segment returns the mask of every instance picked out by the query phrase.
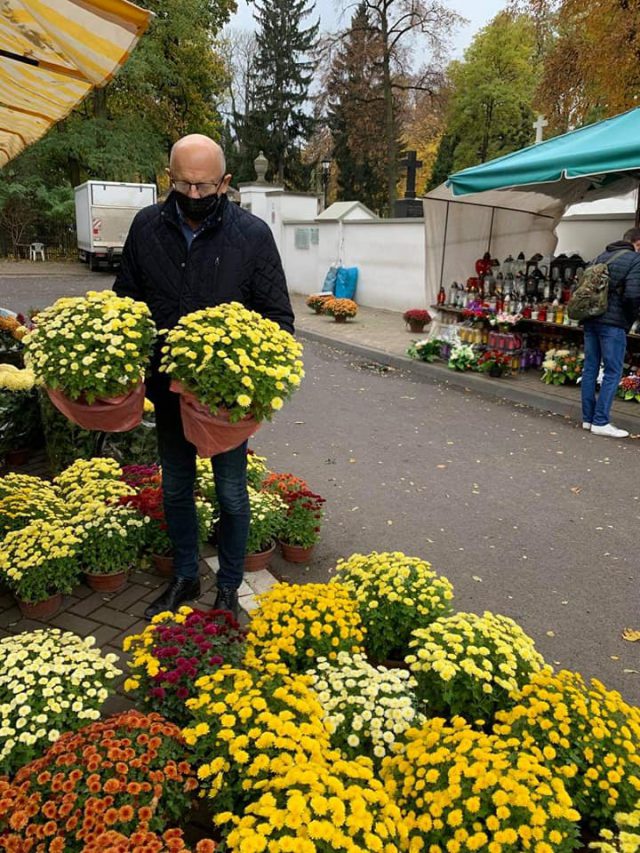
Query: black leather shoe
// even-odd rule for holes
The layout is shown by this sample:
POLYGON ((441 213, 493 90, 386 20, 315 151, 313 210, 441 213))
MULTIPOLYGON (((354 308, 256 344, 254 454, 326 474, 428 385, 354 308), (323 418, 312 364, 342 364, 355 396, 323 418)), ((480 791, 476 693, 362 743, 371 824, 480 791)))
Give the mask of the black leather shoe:
POLYGON ((237 589, 226 586, 218 586, 216 598, 213 607, 214 610, 225 610, 230 612, 236 621, 238 620, 239 610, 237 589))
POLYGON ((145 618, 149 620, 159 613, 166 611, 176 612, 181 605, 190 600, 196 599, 201 595, 200 581, 198 578, 194 579, 182 577, 175 577, 169 584, 163 593, 147 607, 144 613, 145 618))

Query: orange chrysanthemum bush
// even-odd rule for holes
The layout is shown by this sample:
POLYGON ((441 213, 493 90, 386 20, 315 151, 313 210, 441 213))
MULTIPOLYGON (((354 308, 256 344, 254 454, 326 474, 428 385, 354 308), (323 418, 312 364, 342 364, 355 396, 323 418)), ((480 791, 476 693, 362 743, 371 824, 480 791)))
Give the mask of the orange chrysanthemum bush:
POLYGON ((533 675, 529 684, 513 696, 517 703, 514 708, 496 713, 494 732, 503 739, 516 738, 522 741, 525 747, 565 780, 566 787, 584 820, 599 827, 612 826, 616 813, 633 811, 640 795, 640 708, 628 705, 618 692, 606 689, 602 683, 594 679, 588 685, 579 673, 563 670, 555 674, 545 670, 533 675))
POLYGON ((578 846, 577 822, 579 818, 561 778, 530 754, 513 744, 508 747, 498 737, 475 730, 459 716, 450 720, 434 718, 406 732, 404 742, 393 755, 383 760, 381 775, 386 788, 404 814, 408 836, 408 849, 413 853, 457 853, 461 851, 481 851, 485 853, 569 853, 578 846))
MULTIPOLYGON (((83 853, 174 853, 178 851, 189 851, 193 849, 185 844, 182 831, 178 829, 169 829, 161 835, 144 828, 137 830, 130 836, 111 830, 101 834, 93 841, 84 846, 83 853)), ((213 840, 206 839, 196 844, 195 853, 213 853, 218 848, 213 840)))
POLYGON ((83 850, 105 832, 113 831, 130 838, 137 831, 161 833, 185 816, 191 805, 191 794, 197 784, 179 728, 158 715, 131 711, 94 723, 75 732, 66 733, 40 758, 21 768, 11 782, 0 781, 0 850, 28 853, 72 853, 83 850))

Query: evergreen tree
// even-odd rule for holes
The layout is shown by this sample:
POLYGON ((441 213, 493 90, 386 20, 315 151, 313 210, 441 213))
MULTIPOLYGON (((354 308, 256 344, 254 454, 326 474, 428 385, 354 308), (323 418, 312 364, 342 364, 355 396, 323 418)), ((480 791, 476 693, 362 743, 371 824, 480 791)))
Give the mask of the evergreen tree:
POLYGON ((384 122, 384 101, 381 72, 381 44, 368 25, 366 6, 362 2, 353 16, 349 30, 332 64, 327 83, 328 104, 327 109, 328 125, 334 142, 333 155, 338 171, 338 195, 339 199, 358 200, 377 212, 387 208, 385 147, 381 143, 378 133, 384 122))
POLYGON ((314 11, 314 4, 306 8, 306 0, 256 0, 258 30, 256 36, 258 49, 255 60, 255 108, 247 115, 244 127, 244 168, 253 173, 253 160, 261 149, 269 161, 271 177, 288 186, 300 188, 308 183, 308 168, 302 163, 300 146, 310 138, 313 128, 313 118, 305 108, 314 71, 314 64, 310 56, 317 42, 319 21, 305 28, 304 23, 314 11))

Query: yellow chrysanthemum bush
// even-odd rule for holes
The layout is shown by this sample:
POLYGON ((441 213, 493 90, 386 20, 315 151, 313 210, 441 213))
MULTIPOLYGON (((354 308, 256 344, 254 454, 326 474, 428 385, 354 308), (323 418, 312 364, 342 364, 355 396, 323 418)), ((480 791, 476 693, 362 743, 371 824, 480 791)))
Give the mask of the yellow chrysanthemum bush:
POLYGON ((391 753, 394 744, 409 727, 419 725, 424 718, 417 710, 418 701, 414 691, 416 682, 407 670, 373 667, 363 655, 340 652, 333 663, 322 657, 308 673, 325 715, 325 722, 331 733, 331 744, 349 758, 367 756, 378 766, 383 758, 391 753))
POLYGON ((89 291, 85 296, 60 298, 48 308, 38 313, 36 325, 23 339, 27 352, 27 358, 36 375, 47 387, 60 390, 72 400, 80 399, 90 404, 98 398, 113 398, 121 395, 143 380, 148 366, 156 329, 147 305, 127 297, 119 297, 111 290, 98 291, 89 291))
POLYGON ((476 730, 458 716, 450 722, 438 717, 428 721, 422 727, 409 729, 394 756, 384 759, 381 773, 385 786, 404 814, 409 838, 408 850, 435 853, 457 853, 461 851, 482 851, 486 853, 518 853, 528 850, 538 853, 563 853, 577 848, 577 822, 579 818, 561 778, 531 755, 512 746, 508 749, 497 737, 476 730))
POLYGON ((600 839, 590 844, 588 849, 604 851, 602 853, 640 853, 640 800, 634 809, 628 813, 620 812, 615 814, 616 832, 606 828, 601 830, 600 839))
POLYGON ((194 312, 183 317, 175 327, 167 333, 160 367, 214 413, 220 408, 227 410, 231 424, 250 414, 256 421, 269 420, 299 385, 303 377, 302 346, 287 332, 272 321, 234 301, 194 312))
POLYGON ((194 722, 182 732, 196 759, 202 794, 209 797, 216 812, 232 811, 239 814, 247 804, 257 798, 256 784, 274 774, 275 761, 280 772, 284 767, 294 767, 304 756, 320 762, 330 747, 329 734, 322 720, 322 709, 307 677, 288 673, 284 666, 265 665, 260 672, 224 666, 196 681, 197 696, 185 701, 194 722))
POLYGON ((71 512, 77 512, 90 502, 117 503, 119 498, 135 494, 135 489, 129 484, 120 479, 123 474, 122 468, 116 460, 106 457, 96 457, 87 460, 79 459, 69 466, 54 479, 54 484, 71 512))
POLYGON ((413 629, 426 627, 439 617, 451 613, 451 601, 453 597, 453 587, 445 577, 436 575, 427 561, 398 552, 380 552, 373 552, 365 555, 356 553, 338 562, 332 583, 340 583, 348 588, 357 601, 362 621, 366 629, 365 645, 368 653, 376 662, 389 658, 402 659, 407 652, 409 637, 413 629))
POLYGON ((79 581, 80 569, 78 555, 80 540, 75 534, 74 526, 62 520, 45 520, 39 519, 18 530, 11 531, 4 538, 0 552, 0 576, 17 598, 32 603, 42 601, 56 593, 70 593, 79 581))
POLYGON ((333 662, 340 651, 354 653, 362 651, 364 634, 356 602, 347 588, 339 584, 294 584, 278 583, 267 592, 258 596, 258 607, 252 614, 248 627, 245 665, 259 669, 264 663, 282 663, 292 672, 300 672, 310 669, 321 656, 333 662))
POLYGON ((37 490, 43 487, 44 481, 39 477, 32 475, 10 472, 0 478, 0 499, 11 495, 19 491, 26 490, 37 490))
POLYGON ((519 695, 514 694, 516 705, 507 711, 496 714, 495 733, 504 738, 517 738, 531 751, 563 777, 576 807, 587 821, 598 827, 613 824, 615 812, 632 810, 640 797, 640 708, 628 705, 617 691, 608 690, 595 678, 588 686, 580 674, 564 670, 556 674, 545 671, 533 676, 529 684, 524 685, 519 695))
POLYGON ((67 514, 66 506, 57 493, 46 481, 41 480, 35 485, 29 485, 13 490, 4 496, 0 498, 0 538, 12 530, 18 530, 38 519, 45 519, 64 518, 67 514))
POLYGON ((227 849, 241 853, 269 851, 295 851, 299 853, 332 853, 336 851, 396 853, 404 848, 405 827, 400 810, 374 775, 371 763, 367 759, 349 760, 342 758, 339 752, 326 755, 327 761, 304 760, 294 765, 274 759, 274 777, 256 785, 259 799, 248 806, 241 817, 226 812, 217 816, 217 824, 234 824, 226 839, 227 849))
POLYGON ((412 653, 405 658, 418 684, 418 695, 426 702, 429 713, 450 717, 459 715, 471 720, 491 721, 496 711, 514 704, 512 692, 527 683, 533 675, 545 666, 542 656, 536 651, 534 641, 510 618, 485 611, 483 615, 462 612, 436 620, 427 628, 419 628, 412 632, 409 644, 412 653))

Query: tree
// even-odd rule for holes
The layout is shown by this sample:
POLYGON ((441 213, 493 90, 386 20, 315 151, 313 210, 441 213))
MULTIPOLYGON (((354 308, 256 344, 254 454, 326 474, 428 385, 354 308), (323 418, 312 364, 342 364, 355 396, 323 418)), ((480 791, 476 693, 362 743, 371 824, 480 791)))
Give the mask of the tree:
POLYGON ((397 109, 397 93, 412 91, 433 91, 433 67, 427 64, 424 75, 413 75, 409 67, 412 56, 412 48, 419 38, 421 48, 430 52, 436 64, 444 53, 447 38, 451 32, 463 19, 438 0, 363 0, 367 15, 367 28, 379 42, 381 50, 380 64, 382 81, 383 111, 383 139, 386 163, 386 186, 388 207, 392 210, 397 188, 399 151, 397 109))
POLYGON ((302 23, 313 13, 314 5, 306 8, 306 0, 256 0, 257 52, 255 59, 256 84, 255 89, 255 103, 245 118, 244 129, 245 161, 254 159, 261 149, 270 163, 272 175, 281 183, 295 187, 304 186, 308 171, 302 164, 301 149, 304 142, 309 139, 313 129, 313 119, 306 108, 314 69, 311 54, 316 45, 319 21, 305 28, 302 23))
POLYGON ((381 46, 378 38, 367 25, 367 14, 365 6, 362 2, 354 15, 348 32, 335 55, 326 81, 327 105, 327 122, 333 141, 332 157, 336 164, 338 197, 344 199, 357 199, 377 211, 386 207, 387 197, 385 182, 386 163, 384 146, 380 145, 377 130, 384 122, 384 102, 381 71, 381 46))
POLYGON ((221 44, 222 54, 226 63, 228 79, 227 98, 222 110, 225 120, 222 141, 226 156, 228 169, 240 182, 254 179, 252 159, 259 153, 247 151, 247 133, 246 128, 247 118, 256 108, 256 67, 257 41, 254 33, 250 31, 232 29, 227 31, 221 44))
POLYGON ((539 78, 539 66, 536 62, 536 31, 533 23, 527 16, 501 12, 490 23, 478 33, 464 55, 464 60, 451 63, 448 70, 452 88, 445 135, 441 144, 442 151, 437 158, 437 177, 442 178, 443 165, 454 171, 489 160, 533 143, 534 95, 539 78))

